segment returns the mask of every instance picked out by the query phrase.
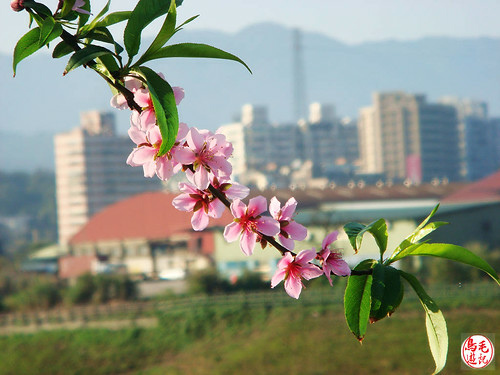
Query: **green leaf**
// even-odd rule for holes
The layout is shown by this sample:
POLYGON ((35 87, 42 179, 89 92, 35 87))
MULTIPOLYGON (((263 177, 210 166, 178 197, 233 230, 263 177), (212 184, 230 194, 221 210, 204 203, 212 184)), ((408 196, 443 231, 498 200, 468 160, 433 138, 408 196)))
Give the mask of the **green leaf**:
POLYGON ((171 149, 175 142, 177 135, 179 124, 177 108, 173 91, 170 85, 156 73, 148 67, 140 67, 135 69, 137 71, 145 78, 152 100, 158 125, 162 136, 162 143, 157 155, 159 157, 165 154, 171 149))
POLYGON ((40 48, 46 45, 56 38, 62 34, 63 30, 61 24, 55 22, 54 17, 47 17, 43 22, 40 30, 39 46, 40 48))
POLYGON ((142 30, 154 20, 169 11, 171 1, 163 0, 140 0, 132 12, 125 28, 124 33, 124 40, 125 48, 129 56, 130 61, 138 52, 140 45, 142 30))
MULTIPOLYGON (((78 19, 79 17, 78 24, 78 29, 79 29, 85 25, 89 19, 90 18, 90 14, 75 12, 76 13, 78 14, 78 19)), ((88 11, 90 13, 91 9, 90 2, 90 0, 86 0, 84 4, 80 9, 88 11)))
POLYGON ((439 373, 444 367, 446 363, 448 350, 448 338, 446 322, 442 313, 435 302, 432 299, 425 291, 419 282, 414 276, 403 271, 399 270, 399 272, 403 278, 405 278, 415 291, 426 313, 426 318, 425 322, 429 345, 436 367, 433 374, 439 373))
POLYGON ((130 11, 120 11, 118 12, 114 12, 109 14, 101 20, 95 24, 95 27, 106 27, 126 20, 129 19, 132 12, 130 11))
POLYGON ((480 257, 460 246, 451 244, 433 243, 431 244, 426 243, 422 244, 416 244, 408 247, 401 251, 398 255, 391 259, 391 263, 407 256, 431 256, 443 258, 463 263, 480 269, 489 275, 500 285, 500 280, 495 270, 485 261, 480 257))
POLYGON ((116 54, 119 55, 122 51, 123 53, 123 47, 114 40, 113 36, 109 30, 105 27, 96 27, 87 34, 88 41, 95 40, 101 41, 107 43, 112 44, 114 45, 116 54))
POLYGON ((175 28, 176 22, 176 15, 177 17, 175 2, 172 0, 171 5, 164 22, 158 34, 150 46, 143 55, 136 63, 136 65, 140 65, 144 61, 148 61, 148 56, 163 47, 168 40, 173 36, 176 30, 175 28))
POLYGON ((438 228, 449 223, 443 222, 435 222, 427 224, 434 215, 439 207, 439 203, 432 211, 406 239, 402 241, 394 251, 390 258, 386 261, 387 264, 403 250, 408 247, 416 243, 438 228))
MULTIPOLYGON (((344 298, 344 310, 347 324, 350 330, 355 336, 361 342, 365 336, 369 317, 370 316, 371 300, 372 275, 353 275, 349 276, 344 298)), ((374 260, 367 259, 358 264, 353 270, 368 270, 375 264, 374 260)))
POLYGON ((106 54, 96 58, 97 63, 97 68, 101 73, 105 75, 112 80, 114 80, 114 77, 113 72, 117 72, 120 69, 115 59, 112 55, 106 54))
POLYGON ((71 53, 74 52, 73 48, 64 41, 62 41, 56 45, 53 51, 52 56, 54 58, 59 58, 71 53))
POLYGON ((72 10, 73 7, 75 3, 75 0, 64 0, 62 8, 59 15, 60 15, 61 18, 65 18, 72 10))
POLYGON ((52 11, 45 5, 44 4, 33 1, 25 1, 24 4, 25 7, 30 8, 37 12, 37 13, 46 17, 51 17, 52 15, 52 11))
POLYGON ((209 45, 194 43, 182 43, 180 44, 170 45, 162 48, 149 56, 147 61, 162 58, 178 57, 199 58, 210 58, 232 60, 240 63, 245 66, 250 73, 252 73, 249 67, 241 59, 234 55, 209 45))
POLYGON ((175 32, 179 31, 184 26, 193 21, 200 16, 198 15, 194 15, 196 16, 193 16, 188 19, 178 26, 176 27, 175 32))
POLYGON ((86 25, 82 26, 79 32, 82 36, 85 36, 85 33, 95 28, 101 17, 103 17, 105 13, 109 10, 110 2, 112 0, 108 0, 108 1, 104 7, 99 13, 93 20, 91 23, 86 25))
POLYGON ((90 45, 74 53, 70 58, 63 74, 65 75, 76 68, 80 66, 88 63, 94 59, 94 58, 108 54, 113 55, 112 51, 100 46, 90 45))
POLYGON ((395 268, 378 263, 373 266, 373 277, 371 295, 370 324, 391 315, 397 308, 400 304, 403 298, 404 290, 399 272, 395 268))
POLYGON ((387 240, 388 236, 387 229, 387 225, 384 219, 379 219, 367 225, 352 222, 345 225, 344 229, 354 250, 357 253, 361 246, 363 235, 367 232, 373 235, 378 246, 382 257, 387 247, 387 240))
POLYGON ((40 28, 37 27, 31 30, 21 37, 17 43, 14 49, 13 58, 13 67, 14 77, 16 74, 16 68, 20 61, 21 61, 35 52, 41 48, 39 45, 40 35, 40 28))

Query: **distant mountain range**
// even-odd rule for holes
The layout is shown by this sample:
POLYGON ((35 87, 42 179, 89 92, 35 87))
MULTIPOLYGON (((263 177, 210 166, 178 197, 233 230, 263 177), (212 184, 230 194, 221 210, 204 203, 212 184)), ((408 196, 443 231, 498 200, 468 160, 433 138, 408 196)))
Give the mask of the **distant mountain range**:
MULTIPOLYGON (((402 90, 427 94, 431 101, 448 94, 488 101, 492 115, 500 115, 500 38, 457 39, 436 37, 410 41, 391 41, 346 45, 323 35, 304 31, 302 37, 306 95, 309 102, 316 101, 334 103, 340 116, 356 117, 359 107, 371 105, 371 94, 375 91, 402 90)), ((244 103, 268 105, 271 122, 293 121, 293 49, 292 30, 276 24, 263 23, 248 27, 234 34, 211 31, 194 31, 184 30, 176 36, 176 42, 187 41, 208 43, 231 52, 242 58, 253 70, 252 76, 238 63, 216 60, 174 59, 153 64, 153 68, 163 72, 171 84, 185 87, 186 96, 180 107, 181 119, 190 125, 214 129, 233 120, 244 103)), ((55 62, 45 53, 39 53, 20 63, 17 78, 12 78, 11 57, 0 54, 0 104, 2 111, 0 122, 0 170, 30 170, 42 167, 53 168, 52 135, 78 126, 79 112, 92 109, 109 110, 110 91, 105 83, 98 79, 93 72, 75 71, 62 78, 62 73, 66 59, 55 62)), ((117 111, 120 132, 124 134, 128 126, 128 113, 117 111)))

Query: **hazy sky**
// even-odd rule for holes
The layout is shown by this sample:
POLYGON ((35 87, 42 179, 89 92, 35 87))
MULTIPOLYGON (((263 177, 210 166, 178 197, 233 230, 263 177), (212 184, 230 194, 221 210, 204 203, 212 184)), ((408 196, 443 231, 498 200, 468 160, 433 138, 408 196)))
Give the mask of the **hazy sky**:
MULTIPOLYGON (((500 13, 500 0, 350 0, 228 0, 185 0, 183 5, 179 10, 179 18, 184 19, 196 14, 200 14, 199 19, 190 25, 189 28, 215 29, 224 31, 235 32, 248 25, 264 21, 270 21, 307 30, 320 32, 344 42, 349 43, 388 39, 413 39, 425 36, 450 36, 465 37, 488 36, 500 37, 500 23, 497 18, 500 13)), ((26 31, 27 15, 22 13, 15 13, 10 10, 9 1, 3 1, 3 7, 0 11, 0 52, 10 53, 17 40, 26 31)), ((131 0, 113 0, 111 10, 130 10, 137 1, 131 0)), ((105 5, 105 0, 92 0, 94 15, 105 5)), ((39 0, 53 9, 58 0, 39 0)))

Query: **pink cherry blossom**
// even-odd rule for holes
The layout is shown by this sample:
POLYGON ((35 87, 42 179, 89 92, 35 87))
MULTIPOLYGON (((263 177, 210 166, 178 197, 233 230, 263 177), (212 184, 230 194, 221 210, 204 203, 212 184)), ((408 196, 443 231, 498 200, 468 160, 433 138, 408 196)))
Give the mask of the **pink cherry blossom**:
POLYGON ((292 196, 281 209, 281 204, 275 196, 270 200, 269 211, 274 219, 280 222, 280 232, 278 236, 280 243, 288 249, 293 250, 295 246, 294 240, 301 241, 305 239, 307 235, 307 229, 302 225, 294 221, 293 218, 297 204, 297 201, 292 196))
POLYGON ((332 273, 339 276, 347 276, 351 274, 351 270, 347 263, 342 259, 342 254, 338 250, 334 250, 330 249, 330 245, 337 239, 338 232, 334 231, 326 236, 322 243, 322 249, 317 255, 317 259, 319 259, 322 265, 324 274, 328 279, 331 285, 333 285, 330 274, 332 273))
POLYGON ((76 0, 72 8, 72 10, 73 10, 79 13, 88 14, 90 15, 91 13, 88 11, 80 8, 85 5, 85 1, 83 0, 76 0))
POLYGON ((307 280, 318 277, 323 273, 317 266, 309 263, 311 261, 316 257, 316 252, 313 250, 304 250, 299 253, 294 258, 290 252, 287 252, 283 257, 278 264, 278 268, 271 280, 271 287, 273 288, 284 280, 285 291, 292 297, 298 299, 300 295, 303 285, 301 279, 303 278, 307 280))
MULTIPOLYGON (((125 88, 133 93, 137 92, 139 90, 144 88, 143 82, 139 78, 131 76, 126 76, 124 79, 124 84, 125 88)), ((123 94, 117 92, 111 99, 110 104, 114 107, 122 110, 129 108, 126 100, 123 94)))
MULTIPOLYGON (((156 124, 156 118, 153 103, 149 91, 142 81, 138 77, 128 76, 124 78, 124 87, 134 94, 134 101, 141 107, 142 111, 140 112, 133 110, 131 117, 131 124, 142 130, 146 131, 156 124)), ((123 94, 118 93, 112 97, 110 104, 114 107, 120 109, 128 109, 128 104, 123 94)), ((176 103, 178 106, 184 97, 184 90, 179 87, 172 87, 176 103)), ((161 78, 166 79, 162 73, 158 73, 161 78)))
POLYGON ((177 159, 184 165, 192 165, 194 172, 194 181, 197 187, 202 190, 206 189, 210 182, 210 172, 216 177, 220 179, 227 179, 231 175, 232 167, 227 159, 232 153, 233 149, 232 145, 228 142, 223 134, 218 133, 214 134, 208 131, 200 131, 195 128, 191 128, 186 138, 186 147, 180 148, 177 152, 177 159))
POLYGON ((12 0, 11 3, 11 9, 14 11, 18 12, 23 10, 24 8, 25 10, 24 4, 24 0, 12 0))
MULTIPOLYGON (((179 185, 179 189, 184 193, 176 197, 172 202, 175 208, 182 211, 193 212, 193 215, 191 221, 192 226, 195 231, 200 231, 205 229, 209 222, 209 217, 216 218, 220 218, 225 208, 224 204, 207 190, 199 190, 196 186, 191 183, 180 182, 179 185)), ((186 171, 187 178, 192 182, 192 172, 186 171)))
POLYGON ((175 154, 180 142, 182 142, 188 131, 186 123, 180 123, 176 142, 170 151, 160 157, 157 156, 162 141, 162 137, 159 128, 155 126, 146 131, 140 129, 132 125, 129 129, 128 134, 137 147, 133 149, 127 160, 127 164, 134 166, 143 166, 145 177, 151 177, 155 174, 162 180, 166 180, 179 171, 182 166, 175 158, 175 154))
POLYGON ((279 233, 279 222, 270 217, 260 215, 267 210, 267 202, 264 197, 259 196, 249 200, 248 208, 240 199, 235 199, 231 205, 231 211, 234 217, 234 221, 226 226, 224 232, 225 239, 229 242, 235 241, 241 234, 240 243, 240 247, 244 254, 248 255, 252 254, 257 241, 260 241, 261 237, 259 233, 270 236, 274 236, 279 233))
POLYGON ((248 187, 233 181, 228 180, 224 179, 220 182, 216 177, 212 177, 212 186, 218 190, 225 195, 228 199, 232 200, 239 199, 243 199, 247 197, 250 191, 248 187))

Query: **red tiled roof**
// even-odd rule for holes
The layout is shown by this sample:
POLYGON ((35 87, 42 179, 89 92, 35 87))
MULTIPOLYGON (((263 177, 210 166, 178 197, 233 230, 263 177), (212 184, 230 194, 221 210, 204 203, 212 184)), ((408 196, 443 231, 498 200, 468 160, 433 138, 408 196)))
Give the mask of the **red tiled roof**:
POLYGON ((376 186, 372 185, 360 186, 355 185, 350 187, 346 186, 327 187, 323 189, 315 188, 297 188, 293 190, 287 190, 275 189, 277 190, 252 191, 250 196, 261 195, 269 199, 275 196, 283 203, 287 201, 290 197, 295 197, 299 204, 298 208, 311 207, 315 207, 322 203, 331 202, 347 202, 368 201, 399 200, 424 199, 434 198, 438 200, 464 187, 463 183, 453 183, 434 185, 429 183, 418 185, 412 185, 406 186, 402 184, 397 184, 389 186, 376 186))
MULTIPOLYGON (((92 217, 83 228, 72 237, 70 241, 72 245, 83 243, 113 240, 144 238, 151 240, 167 238, 176 233, 188 231, 192 231, 191 222, 191 213, 180 211, 172 207, 172 199, 179 194, 159 192, 149 192, 134 196, 109 206, 92 217)), ((210 219, 210 226, 224 226, 231 222, 232 216, 227 209, 220 219, 210 219)))
POLYGON ((451 194, 445 197, 442 201, 443 204, 463 203, 484 202, 496 202, 500 201, 500 171, 499 171, 483 179, 473 183, 471 183, 451 194))

